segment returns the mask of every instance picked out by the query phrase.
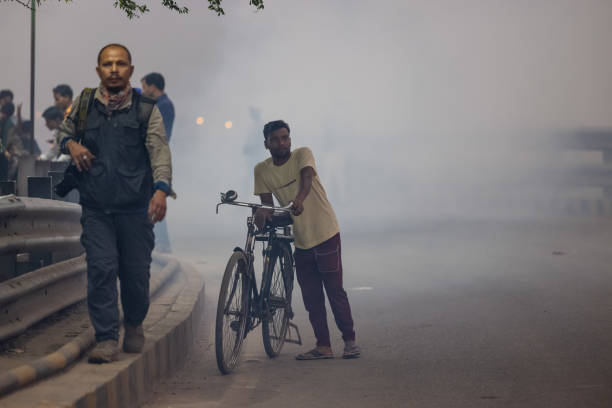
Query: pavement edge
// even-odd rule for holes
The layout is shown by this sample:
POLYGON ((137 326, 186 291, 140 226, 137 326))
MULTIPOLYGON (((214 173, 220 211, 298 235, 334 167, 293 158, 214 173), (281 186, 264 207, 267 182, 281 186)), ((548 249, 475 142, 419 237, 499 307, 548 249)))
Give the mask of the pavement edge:
POLYGON ((170 375, 183 365, 189 353, 193 347, 204 306, 204 292, 205 288, 204 277, 191 266, 181 263, 180 266, 187 276, 188 280, 165 318, 145 333, 151 341, 147 342, 143 352, 132 360, 128 365, 121 367, 113 377, 93 390, 78 398, 72 406, 78 408, 103 408, 136 407, 147 401, 156 382, 170 375))

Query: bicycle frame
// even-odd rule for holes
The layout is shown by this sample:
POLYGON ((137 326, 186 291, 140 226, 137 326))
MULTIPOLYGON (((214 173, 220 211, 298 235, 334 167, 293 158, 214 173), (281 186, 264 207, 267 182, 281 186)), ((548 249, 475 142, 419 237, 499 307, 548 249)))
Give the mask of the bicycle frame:
MULTIPOLYGON (((237 247, 233 251, 241 251, 245 254, 247 261, 247 265, 245 265, 245 271, 249 284, 249 289, 255 304, 249 304, 249 312, 245 334, 257 327, 266 316, 268 309, 261 294, 265 292, 268 288, 258 288, 257 281, 254 270, 254 262, 255 258, 254 249, 256 241, 267 242, 262 252, 264 262, 263 267, 264 274, 271 259, 272 251, 274 247, 273 243, 278 240, 294 240, 287 231, 287 227, 275 227, 267 228, 263 231, 259 233, 256 232, 253 216, 247 217, 247 236, 244 249, 237 247), (277 234, 276 228, 284 228, 284 234, 277 234)), ((223 204, 247 207, 253 209, 257 209, 261 208, 279 212, 290 213, 291 204, 285 207, 276 207, 244 202, 231 201, 218 203, 216 209, 217 214, 219 206, 223 204)), ((266 277, 262 275, 262 284, 266 281, 266 277)), ((231 291, 234 292, 236 288, 234 286, 231 291)))

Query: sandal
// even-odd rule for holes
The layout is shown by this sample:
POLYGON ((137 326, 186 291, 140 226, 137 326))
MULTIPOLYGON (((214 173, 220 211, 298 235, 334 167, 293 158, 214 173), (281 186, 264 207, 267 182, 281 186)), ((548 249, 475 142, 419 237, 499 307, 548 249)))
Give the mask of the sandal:
POLYGON ((328 359, 332 359, 334 358, 333 353, 330 352, 329 354, 320 352, 317 348, 315 348, 305 353, 300 354, 296 356, 296 360, 309 360, 328 359))
POLYGON ((360 347, 353 343, 354 344, 346 345, 344 349, 343 356, 341 356, 345 359, 357 358, 361 356, 361 351, 360 347))

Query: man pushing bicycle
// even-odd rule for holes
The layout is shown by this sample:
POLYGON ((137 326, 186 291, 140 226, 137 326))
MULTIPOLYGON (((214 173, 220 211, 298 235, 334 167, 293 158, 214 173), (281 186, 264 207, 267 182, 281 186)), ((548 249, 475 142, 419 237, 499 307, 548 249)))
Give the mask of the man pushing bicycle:
MULTIPOLYGON (((343 358, 355 358, 360 356, 360 349, 356 344, 350 305, 342 281, 341 243, 338 223, 316 171, 313 154, 309 148, 303 147, 291 151, 290 125, 281 120, 266 123, 263 130, 265 140, 264 145, 270 151, 271 157, 256 165, 254 171, 254 194, 259 196, 263 205, 273 206, 273 195, 282 207, 292 202, 292 212, 294 236, 296 273, 302 291, 302 295, 317 342, 315 349, 295 356, 299 360, 329 359, 334 357, 331 347, 325 304, 324 287, 337 325, 345 343, 343 358)), ((270 210, 260 209, 255 212, 255 224, 261 229, 272 216, 270 210)))

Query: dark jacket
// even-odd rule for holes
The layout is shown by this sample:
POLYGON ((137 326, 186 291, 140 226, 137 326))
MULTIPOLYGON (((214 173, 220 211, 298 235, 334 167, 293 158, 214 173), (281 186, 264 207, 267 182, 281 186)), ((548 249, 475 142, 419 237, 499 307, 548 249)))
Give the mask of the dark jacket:
POLYGON ((142 96, 133 91, 131 105, 127 108, 116 110, 109 115, 105 107, 99 100, 95 100, 88 113, 83 145, 88 148, 95 157, 92 168, 88 171, 80 173, 79 183, 80 202, 85 207, 100 209, 106 212, 125 212, 136 211, 147 208, 153 193, 153 177, 149 155, 145 143, 146 131, 138 121, 138 107, 142 96))

